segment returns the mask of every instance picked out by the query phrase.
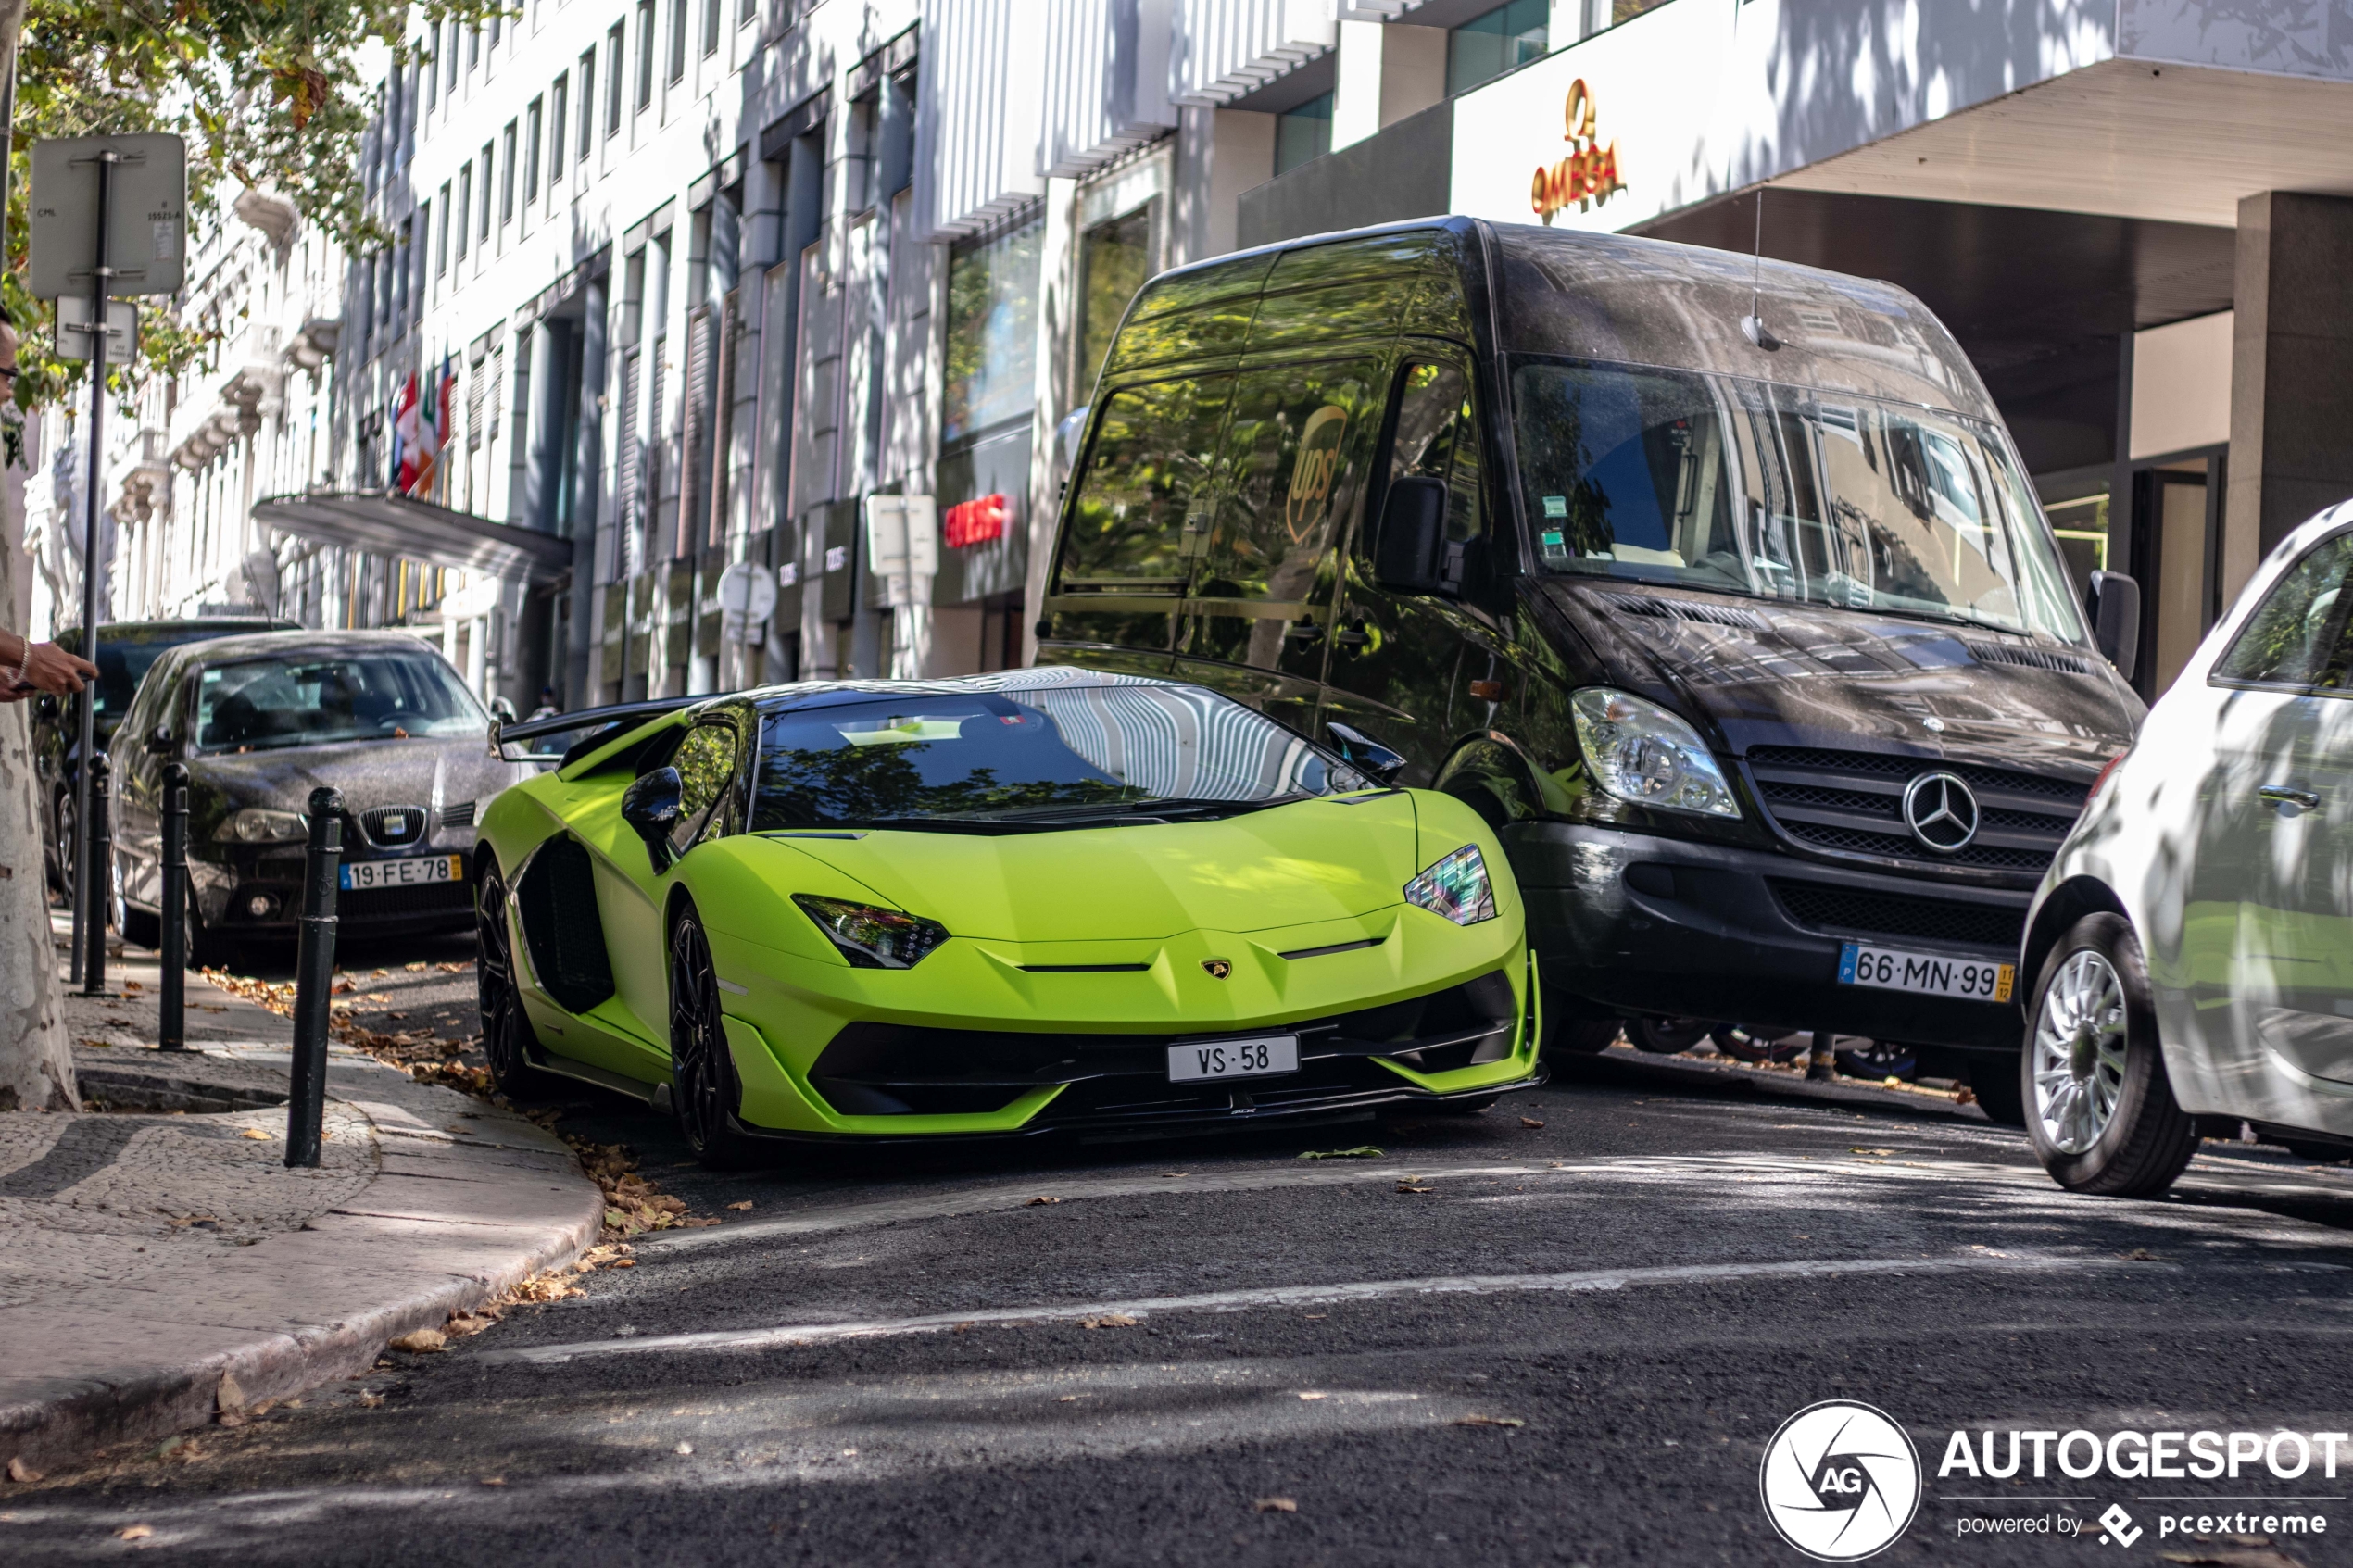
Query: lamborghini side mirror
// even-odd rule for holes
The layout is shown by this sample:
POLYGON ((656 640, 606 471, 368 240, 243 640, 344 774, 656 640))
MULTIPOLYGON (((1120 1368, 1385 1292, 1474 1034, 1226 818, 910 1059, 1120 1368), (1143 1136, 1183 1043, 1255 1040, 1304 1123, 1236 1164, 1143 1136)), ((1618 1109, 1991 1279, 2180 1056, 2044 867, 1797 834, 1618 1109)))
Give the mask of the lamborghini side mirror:
POLYGON ((1383 784, 1390 784, 1406 766, 1406 758, 1380 745, 1353 727, 1337 721, 1327 721, 1327 728, 1342 758, 1353 767, 1383 784))
POLYGON ((675 767, 663 767, 637 778, 623 795, 620 810, 623 820, 645 840, 656 873, 665 871, 673 858, 669 838, 681 814, 683 781, 675 767))

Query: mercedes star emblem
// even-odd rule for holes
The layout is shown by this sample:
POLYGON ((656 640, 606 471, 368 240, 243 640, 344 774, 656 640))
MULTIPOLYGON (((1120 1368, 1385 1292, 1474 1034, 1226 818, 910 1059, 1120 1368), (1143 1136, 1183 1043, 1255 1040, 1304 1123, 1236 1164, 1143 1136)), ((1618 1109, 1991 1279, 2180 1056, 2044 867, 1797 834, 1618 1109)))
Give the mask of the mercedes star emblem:
POLYGON ((1965 847, 1975 838, 1980 827, 1980 810, 1975 796, 1964 780, 1952 772, 1940 771, 1919 774, 1907 784, 1903 798, 1903 818, 1917 840, 1934 852, 1951 854, 1965 847))

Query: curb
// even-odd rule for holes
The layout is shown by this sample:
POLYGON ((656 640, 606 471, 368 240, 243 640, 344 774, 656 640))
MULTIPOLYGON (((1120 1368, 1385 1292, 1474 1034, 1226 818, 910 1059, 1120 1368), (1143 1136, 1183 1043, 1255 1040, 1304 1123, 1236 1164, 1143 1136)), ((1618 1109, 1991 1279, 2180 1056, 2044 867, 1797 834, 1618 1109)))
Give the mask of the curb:
MULTIPOLYGON (((112 1444, 164 1436, 214 1421, 225 1375, 245 1401, 281 1399, 369 1370, 391 1338, 472 1308, 537 1272, 572 1261, 599 1236, 605 1200, 560 1139, 522 1118, 382 1066, 335 1063, 329 1092, 373 1125, 380 1164, 369 1185, 302 1226, 222 1254, 189 1291, 98 1287, 65 1299, 0 1311, 0 1341, 12 1347, 0 1378, 0 1472, 15 1458, 36 1470, 71 1462, 112 1444)), ((202 1082, 203 1059, 192 1056, 145 1073, 109 1061, 109 1079, 149 1078, 157 1091, 182 1095, 202 1082)))

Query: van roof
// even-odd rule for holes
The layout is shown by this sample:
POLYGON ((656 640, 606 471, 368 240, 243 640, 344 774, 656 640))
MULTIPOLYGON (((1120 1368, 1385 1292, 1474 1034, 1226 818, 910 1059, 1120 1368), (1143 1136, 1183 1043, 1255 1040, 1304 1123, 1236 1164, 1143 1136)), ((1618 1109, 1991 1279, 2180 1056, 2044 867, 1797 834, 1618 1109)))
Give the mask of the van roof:
POLYGON ((1723 373, 1838 395, 1872 396, 1998 421, 1995 406, 1959 345, 1919 300, 1895 284, 1738 253, 1622 234, 1512 224, 1453 216, 1305 237, 1214 258, 1163 273, 1143 295, 1174 279, 1190 280, 1194 295, 1213 272, 1230 271, 1242 290, 1281 289, 1282 256, 1338 244, 1429 232, 1434 259, 1450 251, 1492 292, 1495 344, 1502 350, 1723 373), (1762 348, 1743 331, 1754 304, 1776 347, 1762 348))

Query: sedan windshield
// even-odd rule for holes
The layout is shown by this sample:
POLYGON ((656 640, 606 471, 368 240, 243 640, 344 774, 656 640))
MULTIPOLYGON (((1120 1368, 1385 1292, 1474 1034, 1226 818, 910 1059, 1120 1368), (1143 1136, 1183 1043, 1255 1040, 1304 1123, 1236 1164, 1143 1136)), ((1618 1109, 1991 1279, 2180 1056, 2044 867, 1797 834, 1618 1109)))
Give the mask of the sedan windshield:
POLYGON ((2083 626, 2045 526, 1996 431, 1928 410, 1723 378, 1524 359, 1515 367, 1514 390, 1523 496, 1544 569, 1851 608, 1932 617, 2083 643, 2083 626))
POLYGON ((337 654, 290 654, 226 663, 203 670, 198 683, 195 735, 197 746, 207 752, 242 751, 351 741, 486 733, 488 719, 452 669, 429 652, 372 651, 337 654))
POLYGON ((921 693, 774 711, 763 720, 751 828, 753 832, 856 825, 1031 828, 1222 814, 1367 784, 1368 781, 1257 712, 1201 689, 1138 682, 1025 689, 1012 693, 921 693))

